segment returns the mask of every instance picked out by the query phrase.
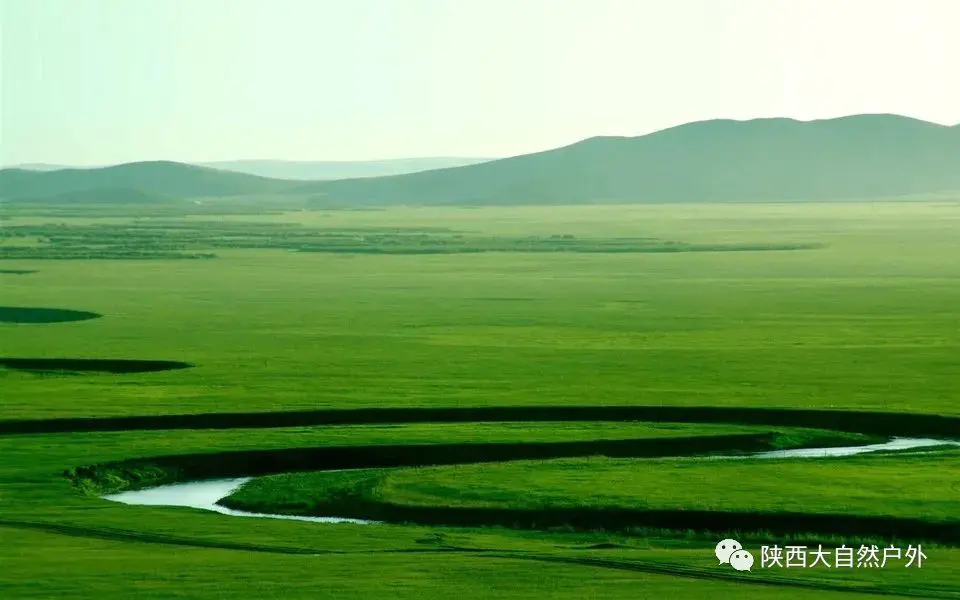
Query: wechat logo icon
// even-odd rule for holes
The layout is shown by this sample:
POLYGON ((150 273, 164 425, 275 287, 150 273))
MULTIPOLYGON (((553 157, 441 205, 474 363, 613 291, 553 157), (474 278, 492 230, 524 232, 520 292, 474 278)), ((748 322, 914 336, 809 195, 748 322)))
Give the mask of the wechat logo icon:
POLYGON ((736 571, 750 571, 754 563, 754 556, 748 551, 743 549, 742 544, 733 539, 724 539, 717 543, 715 550, 715 554, 719 561, 719 565, 730 564, 736 571))

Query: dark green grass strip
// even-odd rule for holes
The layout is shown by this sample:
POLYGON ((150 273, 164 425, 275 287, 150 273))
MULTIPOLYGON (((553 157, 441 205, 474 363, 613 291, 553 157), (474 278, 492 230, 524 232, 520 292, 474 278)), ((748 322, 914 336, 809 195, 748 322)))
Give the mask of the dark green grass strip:
MULTIPOLYGON (((516 509, 496 507, 470 507, 412 506, 353 496, 324 509, 325 513, 342 517, 374 520, 400 524, 459 527, 503 527, 515 529, 548 530, 554 528, 568 528, 578 531, 627 531, 637 528, 656 528, 679 531, 688 530, 725 532, 744 531, 762 531, 781 536, 802 533, 850 537, 867 536, 883 539, 944 543, 950 545, 960 544, 960 521, 941 522, 912 518, 788 512, 770 513, 749 511, 663 510, 576 507, 572 508, 548 507, 537 509, 516 509)), ((242 510, 254 510, 229 498, 219 503, 227 507, 242 510)))
POLYGON ((189 368, 194 365, 185 362, 165 360, 109 359, 46 358, 0 357, 0 367, 23 371, 46 373, 72 373, 95 372, 115 374, 141 373, 156 372, 189 368))
POLYGON ((90 320, 102 317, 102 315, 95 312, 55 308, 30 307, 0 306, 0 323, 14 323, 37 324, 70 322, 90 320))
POLYGON ((689 456, 711 452, 737 451, 742 452, 767 450, 774 447, 775 433, 762 433, 670 438, 651 438, 562 442, 441 444, 322 447, 270 450, 254 450, 152 457, 74 468, 64 473, 79 487, 97 495, 126 488, 149 486, 180 480, 257 476, 305 471, 445 465, 530 459, 568 458, 597 455, 623 458, 689 456))
POLYGON ((879 435, 960 437, 960 416, 910 413, 813 409, 773 409, 744 407, 590 406, 544 406, 538 407, 414 408, 329 409, 325 410, 239 413, 216 413, 18 420, 0 420, 0 435, 23 434, 144 430, 266 428, 318 425, 364 425, 430 423, 598 421, 621 422, 631 421, 738 424, 800 427, 879 435))

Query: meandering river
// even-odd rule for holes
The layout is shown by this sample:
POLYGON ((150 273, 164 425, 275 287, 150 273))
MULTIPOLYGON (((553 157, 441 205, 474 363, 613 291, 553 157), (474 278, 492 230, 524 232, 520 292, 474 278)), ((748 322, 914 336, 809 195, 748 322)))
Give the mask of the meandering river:
MULTIPOLYGON (((378 522, 329 516, 303 516, 276 514, 255 513, 231 509, 216 503, 227 497, 252 478, 240 478, 208 480, 166 485, 103 496, 107 500, 133 505, 188 507, 213 511, 229 516, 271 518, 322 523, 374 524, 378 522)), ((902 450, 947 445, 960 446, 960 442, 955 441, 920 438, 894 438, 884 443, 846 447, 812 448, 761 452, 740 456, 718 456, 713 458, 722 459, 764 458, 811 458, 848 456, 884 450, 902 450)))

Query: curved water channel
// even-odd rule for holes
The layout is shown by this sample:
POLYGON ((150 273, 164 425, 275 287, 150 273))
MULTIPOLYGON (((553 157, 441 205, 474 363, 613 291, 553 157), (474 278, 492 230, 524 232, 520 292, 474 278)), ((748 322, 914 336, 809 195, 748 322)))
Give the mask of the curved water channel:
MULTIPOLYGON (((183 507, 207 510, 230 516, 270 518, 321 523, 375 524, 375 521, 327 516, 305 516, 248 512, 228 508, 217 503, 234 493, 239 487, 252 480, 252 477, 215 479, 165 485, 103 496, 106 500, 133 505, 183 507)), ((720 459, 807 458, 840 457, 879 451, 903 450, 948 445, 960 446, 960 441, 925 438, 907 438, 897 437, 883 443, 857 446, 795 449, 762 452, 736 456, 716 456, 711 458, 720 459)))
POLYGON ((179 506, 213 511, 224 515, 249 517, 272 518, 323 523, 343 523, 366 524, 373 521, 334 517, 285 515, 256 513, 231 509, 217 504, 218 501, 229 496, 241 486, 254 478, 241 478, 206 480, 160 486, 104 496, 105 499, 126 504, 152 506, 179 506))

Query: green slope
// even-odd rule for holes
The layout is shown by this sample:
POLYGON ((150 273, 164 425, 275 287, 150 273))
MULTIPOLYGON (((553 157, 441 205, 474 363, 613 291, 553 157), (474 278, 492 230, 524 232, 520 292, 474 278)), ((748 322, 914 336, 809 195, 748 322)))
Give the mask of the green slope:
POLYGON ((210 196, 214 197, 274 192, 290 186, 290 182, 166 161, 130 163, 103 168, 83 169, 70 169, 46 172, 31 171, 22 169, 0 169, 0 198, 19 198, 48 197, 88 190, 117 189, 138 190, 145 193, 176 197, 199 196, 210 196))
MULTIPOLYGON (((194 163, 198 166, 227 171, 249 174, 268 178, 310 181, 387 176, 437 169, 463 166, 495 160, 489 157, 423 157, 421 158, 408 158, 360 161, 319 161, 261 160, 255 159, 194 163)), ((47 172, 61 170, 83 170, 100 169, 109 165, 99 165, 78 167, 72 165, 41 163, 10 164, 7 168, 36 172, 47 172)))
POLYGON ((367 180, 345 180, 308 184, 295 189, 317 195, 316 203, 337 205, 418 204, 488 204, 492 205, 626 202, 827 200, 932 193, 960 189, 960 129, 892 115, 861 115, 829 120, 802 122, 789 119, 762 119, 747 121, 716 120, 688 124, 640 137, 598 137, 553 150, 464 167, 367 180))

